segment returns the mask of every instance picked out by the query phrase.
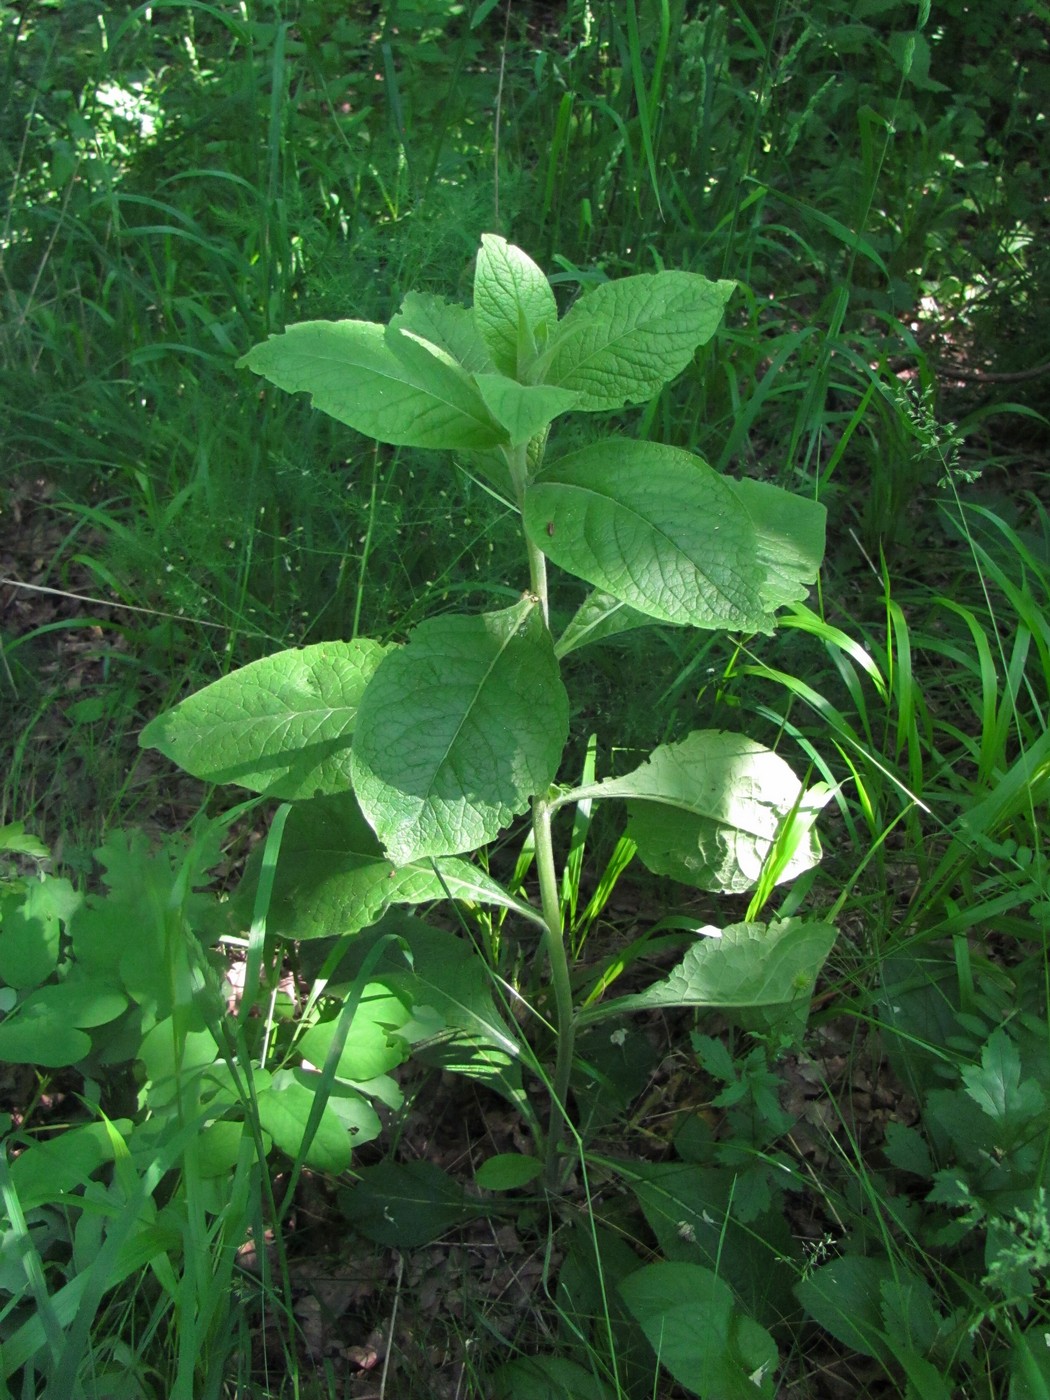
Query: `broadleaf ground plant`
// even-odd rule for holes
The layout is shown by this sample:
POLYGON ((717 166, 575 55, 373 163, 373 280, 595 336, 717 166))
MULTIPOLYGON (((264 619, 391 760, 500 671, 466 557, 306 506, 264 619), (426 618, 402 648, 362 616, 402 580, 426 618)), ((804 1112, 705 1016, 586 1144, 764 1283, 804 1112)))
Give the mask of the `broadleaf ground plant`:
MULTIPOLYGON (((681 967, 650 993, 575 1005, 556 852, 556 818, 604 799, 626 802, 629 836, 649 870, 702 890, 741 893, 796 876, 820 859, 813 823, 824 793, 803 788, 782 758, 748 737, 701 729, 656 749, 634 772, 573 786, 557 782, 570 735, 570 705, 560 666, 570 652, 646 623, 769 634, 778 608, 800 601, 816 577, 824 549, 824 509, 764 482, 731 480, 681 449, 615 434, 548 458, 550 426, 566 412, 605 413, 652 400, 714 335, 735 285, 679 270, 631 276, 592 287, 561 316, 549 281, 532 259, 497 235, 484 235, 476 260, 473 308, 412 292, 388 325, 353 320, 300 323, 254 347, 241 363, 288 392, 308 391, 316 407, 382 443, 447 452, 520 515, 528 580, 519 600, 495 611, 433 616, 412 628, 401 646, 357 638, 286 651, 236 670, 152 721, 141 738, 203 780, 234 783, 293 804, 288 833, 293 847, 277 866, 282 935, 297 939, 355 934, 393 905, 449 896, 501 907, 543 929, 550 1002, 535 1009, 555 1033, 549 1126, 531 1123, 550 1186, 562 1180, 576 1029, 642 1006, 798 1007, 805 1004, 834 934, 828 926, 799 919, 760 925, 754 900, 746 926, 698 929, 681 967), (539 904, 503 887, 470 860, 529 812, 539 904), (591 586, 566 629, 552 631, 547 574, 553 565, 591 586)), ((442 991, 439 969, 419 996, 439 1026, 546 1074, 519 1036, 481 1015, 479 1024, 450 1026, 440 1007, 463 1001, 442 991)))

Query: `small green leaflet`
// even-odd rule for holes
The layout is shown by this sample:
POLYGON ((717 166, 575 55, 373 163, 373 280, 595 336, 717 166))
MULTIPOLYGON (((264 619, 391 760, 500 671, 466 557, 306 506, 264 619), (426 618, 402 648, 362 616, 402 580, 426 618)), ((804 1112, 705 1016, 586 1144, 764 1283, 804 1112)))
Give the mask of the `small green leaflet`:
POLYGON ((561 680, 551 640, 534 599, 528 597, 509 609, 475 616, 439 616, 418 625, 403 648, 385 657, 361 702, 352 752, 352 782, 362 810, 397 867, 427 856, 446 856, 478 848, 526 810, 531 797, 547 788, 555 775, 568 732, 568 698, 561 680))
POLYGON ((548 281, 541 269, 524 252, 497 235, 483 233, 476 263, 474 285, 474 319, 478 331, 488 347, 494 364, 505 375, 522 378, 536 354, 537 343, 545 340, 557 321, 557 305, 548 281))
POLYGON ((345 790, 348 786, 350 740, 364 690, 388 649, 370 639, 322 643, 297 650, 287 650, 252 663, 211 684, 152 721, 140 735, 140 745, 158 749, 192 775, 214 783, 231 782, 271 797, 292 800, 345 790))

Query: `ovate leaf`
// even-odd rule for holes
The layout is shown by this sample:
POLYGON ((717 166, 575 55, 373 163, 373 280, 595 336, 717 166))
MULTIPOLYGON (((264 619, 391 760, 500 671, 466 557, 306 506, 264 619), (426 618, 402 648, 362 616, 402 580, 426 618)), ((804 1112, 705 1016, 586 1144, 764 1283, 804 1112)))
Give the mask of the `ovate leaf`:
MULTIPOLYGON (((336 1073, 340 1078, 353 1081, 365 1081, 385 1073, 403 1063, 408 1055, 408 1043, 395 1032, 412 1018, 410 1008, 383 984, 370 982, 364 989, 353 1015, 339 1058, 336 1073)), ((333 1040, 339 1028, 338 1020, 317 1023, 308 1029, 299 1042, 304 1057, 318 1068, 324 1065, 333 1040)))
POLYGON ((252 663, 205 687, 147 725, 140 737, 141 746, 156 748, 194 776, 215 783, 231 782, 269 796, 290 800, 346 790, 349 785, 350 742, 362 695, 388 648, 368 639, 347 642, 324 642, 298 650, 287 650, 252 663))
POLYGON ((715 1007, 728 1008, 787 1007, 795 1001, 811 996, 816 978, 837 936, 833 924, 793 918, 764 925, 760 923, 739 923, 699 938, 670 976, 644 991, 584 1011, 580 1020, 589 1021, 637 1010, 664 1007, 715 1007))
POLYGON ((714 335, 735 284, 729 281, 711 282, 696 273, 666 271, 610 281, 584 294, 562 319, 540 363, 544 381, 579 393, 578 408, 590 411, 611 410, 648 400, 688 365, 697 349, 714 335))
POLYGON ((66 879, 50 877, 43 880, 27 881, 23 889, 0 894, 0 982, 17 989, 30 988, 45 980, 57 967, 61 927, 66 924, 81 903, 82 897, 66 879))
POLYGON ((538 341, 543 343, 557 321, 557 305, 548 281, 542 271, 524 252, 497 235, 483 234, 476 263, 474 285, 474 318, 478 331, 488 347, 494 364, 505 375, 518 378, 535 355, 538 341))
POLYGON ((489 415, 467 372, 448 354, 414 332, 367 322, 347 320, 301 322, 257 345, 239 362, 288 392, 309 391, 314 406, 365 435, 389 444, 437 449, 484 448, 496 445, 505 435, 489 415))
MULTIPOLYGON (((301 1070, 281 1070, 257 1097, 260 1126, 272 1137, 274 1143, 290 1158, 298 1160, 321 1075, 301 1070)), ((348 1169, 351 1159, 351 1137, 330 1103, 326 1102, 315 1134, 305 1156, 306 1164, 317 1170, 337 1174, 348 1169)))
POLYGON ((883 1329, 882 1295, 884 1286, 893 1284, 898 1265, 885 1257, 844 1256, 815 1270, 796 1285, 795 1291, 806 1312, 831 1335, 855 1352, 880 1360, 889 1360, 891 1349, 883 1329))
POLYGON ((555 774, 568 733, 568 703, 549 636, 534 600, 528 598, 511 608, 474 617, 448 616, 428 620, 414 630, 406 646, 384 659, 367 690, 359 712, 352 757, 353 785, 362 809, 395 865, 476 849, 525 811, 532 796, 548 787, 555 774))
MULTIPOLYGON (((746 893, 757 882, 781 825, 804 798, 798 780, 784 760, 758 742, 741 735, 715 730, 698 730, 677 743, 659 746, 639 768, 624 776, 580 790, 575 795, 628 799, 628 836, 637 843, 639 857, 651 871, 700 888, 725 893, 746 893)), ((817 836, 811 828, 781 873, 778 883, 792 879, 819 861, 821 852, 817 836)))
POLYGON ((391 1162, 361 1169, 359 1183, 341 1194, 340 1201, 344 1214, 365 1237, 379 1244, 404 1248, 420 1248, 478 1212, 478 1204, 468 1202, 462 1188, 446 1173, 432 1163, 420 1160, 401 1164, 391 1162))
POLYGON ((758 542, 749 516, 723 478, 693 454, 661 444, 609 438, 553 462, 527 489, 523 518, 530 538, 554 563, 649 616, 672 623, 733 630, 771 630, 772 620, 762 596, 764 569, 758 559, 758 542))
POLYGON ((689 1393, 703 1400, 754 1400, 774 1395, 778 1355, 776 1345, 767 1332, 739 1309, 728 1285, 713 1272, 695 1264, 662 1262, 643 1267, 622 1281, 618 1288, 632 1314, 639 1321, 659 1361, 689 1393))
MULTIPOLYGON (((509 895, 498 883, 475 866, 457 858, 424 859, 395 867, 386 857, 377 836, 364 817, 354 795, 349 792, 295 804, 285 826, 267 922, 268 933, 288 938, 311 939, 355 932, 377 921, 390 905, 430 903, 447 898, 506 907, 535 920, 538 912, 509 895)), ((253 890, 261 864, 261 853, 246 877, 245 888, 253 890)))

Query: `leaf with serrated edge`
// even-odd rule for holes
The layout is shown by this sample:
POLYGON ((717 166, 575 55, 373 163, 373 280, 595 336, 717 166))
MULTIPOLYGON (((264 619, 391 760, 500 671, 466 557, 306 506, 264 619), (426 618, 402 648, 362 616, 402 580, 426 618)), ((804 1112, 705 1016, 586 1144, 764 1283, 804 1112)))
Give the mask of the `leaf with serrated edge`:
POLYGON ((349 642, 323 642, 298 650, 287 650, 251 663, 204 688, 152 721, 139 736, 142 747, 155 748, 194 776, 213 783, 228 782, 287 801, 344 790, 349 786, 350 741, 362 696, 388 648, 364 638, 349 642))
MULTIPOLYGON (((638 856, 650 870, 696 887, 724 893, 742 893, 754 887, 781 825, 800 800, 801 786, 786 761, 759 743, 742 735, 716 730, 697 730, 679 742, 658 747, 643 764, 629 774, 573 791, 571 801, 583 796, 628 799, 629 835, 638 845, 638 856)), ((793 879, 819 861, 821 852, 816 833, 811 828, 781 874, 778 883, 793 879)))
POLYGON ((506 436, 490 416, 468 374, 441 350, 413 333, 365 321, 303 321, 259 344, 239 361, 287 392, 308 391, 314 406, 363 434, 388 444, 436 449, 483 449, 500 443, 506 436))
POLYGON ((665 271, 610 281, 582 295, 561 321, 537 367, 544 381, 579 392, 578 409, 603 412, 647 401, 688 366, 697 348, 713 337, 736 283, 729 281, 712 282, 696 273, 665 271))
POLYGON ((686 953, 678 967, 665 979, 641 993, 630 995, 583 1011, 581 1024, 644 1009, 698 1007, 741 1008, 784 1006, 811 995, 815 981, 837 935, 832 924, 793 918, 769 924, 741 923, 700 938, 686 953))
POLYGON ((705 628, 771 631, 773 622, 760 594, 764 571, 758 563, 755 533, 749 517, 723 479, 705 463, 687 452, 657 443, 612 439, 588 446, 554 462, 527 488, 523 515, 530 539, 557 565, 655 619, 705 628))
POLYGON ((390 905, 434 902, 448 898, 509 908, 533 921, 542 923, 540 913, 508 894, 495 880, 465 861, 452 857, 420 861, 396 867, 385 857, 377 837, 365 819, 352 792, 296 804, 288 817, 283 836, 267 923, 268 933, 285 938, 308 939, 353 933, 377 921, 390 905))
POLYGON ((517 378, 524 369, 520 355, 522 329, 533 344, 544 326, 553 329, 557 321, 557 305, 548 281, 541 269, 522 251, 498 235, 483 234, 475 267, 474 290, 474 319, 478 330, 488 347, 495 365, 504 374, 517 378))
POLYGON ((535 600, 528 597, 509 609, 472 617, 450 615, 426 620, 415 629, 404 647, 386 657, 368 688, 359 710, 351 761, 353 785, 362 809, 396 866, 425 857, 451 855, 479 848, 525 810, 532 796, 546 789, 554 777, 568 733, 568 703, 549 636, 535 600))

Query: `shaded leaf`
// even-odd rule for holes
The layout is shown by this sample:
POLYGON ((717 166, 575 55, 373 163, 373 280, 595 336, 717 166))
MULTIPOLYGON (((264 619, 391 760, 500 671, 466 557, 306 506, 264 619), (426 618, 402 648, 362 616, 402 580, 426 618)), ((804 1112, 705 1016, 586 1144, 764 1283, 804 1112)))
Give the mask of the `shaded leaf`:
MULTIPOLYGON (((391 864, 351 792, 297 804, 289 815, 282 840, 267 924, 270 934, 297 939, 311 939, 355 932, 377 921, 390 905, 429 903, 451 898, 474 904, 491 904, 510 908, 534 921, 540 918, 538 912, 508 894, 495 880, 473 865, 453 857, 425 859, 396 867, 391 864)), ((244 888, 252 894, 261 864, 261 851, 245 878, 244 888)))
POLYGON ((354 1187, 339 1194, 343 1213, 365 1237, 379 1244, 403 1248, 416 1248, 428 1243, 479 1212, 480 1206, 467 1200, 462 1187, 436 1165, 426 1161, 416 1161, 403 1164, 390 1162, 360 1170, 360 1179, 354 1187))
POLYGON ((642 1267, 618 1285, 625 1302, 642 1327, 661 1365, 686 1389, 703 1400, 749 1400, 774 1394, 778 1355, 776 1345, 767 1332, 741 1312, 728 1285, 713 1272, 695 1264, 662 1262, 642 1267))

